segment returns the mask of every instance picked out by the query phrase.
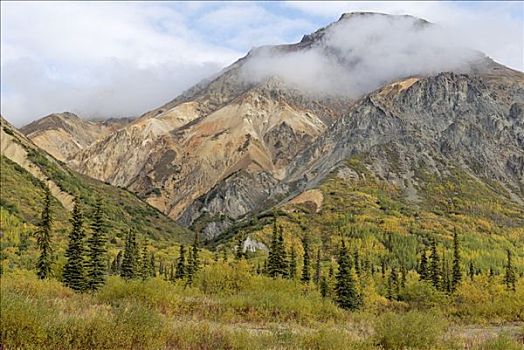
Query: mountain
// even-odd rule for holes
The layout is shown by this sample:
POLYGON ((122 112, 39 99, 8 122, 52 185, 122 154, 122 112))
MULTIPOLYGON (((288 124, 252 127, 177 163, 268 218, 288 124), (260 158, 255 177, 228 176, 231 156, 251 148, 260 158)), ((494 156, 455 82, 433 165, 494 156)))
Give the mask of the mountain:
POLYGON ((114 187, 73 171, 34 144, 5 120, 0 117, 1 155, 1 175, 2 193, 1 200, 2 222, 6 223, 4 230, 14 227, 13 222, 18 222, 32 226, 40 220, 40 212, 44 194, 44 184, 49 188, 54 199, 53 212, 57 229, 62 233, 69 229, 69 215, 76 195, 86 207, 88 215, 98 197, 102 200, 107 219, 111 226, 111 238, 122 238, 127 231, 132 229, 157 241, 167 240, 188 241, 192 235, 190 231, 186 230, 154 208, 143 202, 127 190, 114 187))
POLYGON ((427 194, 425 173, 443 179, 456 168, 494 189, 505 198, 520 203, 524 200, 522 108, 524 91, 523 74, 498 64, 481 53, 455 45, 433 25, 419 18, 368 13, 352 13, 341 16, 340 20, 306 36, 298 43, 257 48, 215 76, 202 82, 165 105, 147 113, 129 124, 82 149, 68 159, 68 165, 81 173, 131 190, 152 205, 184 225, 196 227, 208 238, 214 238, 235 223, 256 213, 286 202, 307 189, 314 188, 352 157, 360 156, 372 176, 398 186, 407 198, 416 204, 427 194))
POLYGON ((102 138, 126 125, 131 119, 110 119, 103 121, 91 121, 85 120, 72 113, 66 112, 51 114, 27 125, 19 130, 30 139, 38 146, 44 149, 50 154, 57 159, 63 161, 102 138))

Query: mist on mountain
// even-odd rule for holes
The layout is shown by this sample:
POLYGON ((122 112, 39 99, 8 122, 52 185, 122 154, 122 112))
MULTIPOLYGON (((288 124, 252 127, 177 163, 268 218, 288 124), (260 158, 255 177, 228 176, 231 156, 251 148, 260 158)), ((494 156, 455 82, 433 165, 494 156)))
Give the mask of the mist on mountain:
POLYGON ((444 71, 467 71, 471 65, 486 56, 467 47, 466 43, 453 39, 453 34, 441 27, 411 16, 392 16, 366 13, 345 15, 337 22, 312 35, 314 39, 311 45, 262 47, 252 51, 242 69, 244 79, 256 83, 273 76, 279 77, 292 86, 309 93, 324 95, 340 95, 355 98, 371 91, 386 83, 403 77, 432 74, 444 71))

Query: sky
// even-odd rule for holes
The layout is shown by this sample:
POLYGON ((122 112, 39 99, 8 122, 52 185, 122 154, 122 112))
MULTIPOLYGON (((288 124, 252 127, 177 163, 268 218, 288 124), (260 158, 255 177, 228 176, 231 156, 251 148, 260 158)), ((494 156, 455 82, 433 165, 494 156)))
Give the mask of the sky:
POLYGON ((524 71, 524 2, 411 2, 286 2, 27 2, 1 1, 1 115, 18 127, 51 113, 70 111, 87 118, 100 118, 136 116, 165 103, 204 78, 209 77, 246 54, 254 46, 297 42, 304 35, 337 20, 343 12, 369 11, 393 14, 408 14, 422 18, 444 27, 463 43, 514 69, 524 71))

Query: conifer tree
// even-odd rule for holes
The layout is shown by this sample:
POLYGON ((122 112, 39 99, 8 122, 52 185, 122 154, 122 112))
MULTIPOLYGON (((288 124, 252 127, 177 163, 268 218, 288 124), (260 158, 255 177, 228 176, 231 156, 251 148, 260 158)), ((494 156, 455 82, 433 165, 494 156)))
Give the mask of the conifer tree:
POLYGON ((489 270, 489 274, 488 276, 490 280, 494 277, 495 274, 492 266, 490 266, 489 270))
POLYGON ((432 239, 431 246, 431 251, 429 269, 429 277, 433 285, 436 289, 439 289, 441 285, 441 279, 440 260, 438 255, 436 242, 435 239, 432 239))
POLYGON ((199 261, 198 235, 196 234, 195 233, 195 238, 190 252, 186 271, 187 278, 186 285, 191 285, 193 281, 194 277, 194 276, 197 272, 198 271, 200 262, 199 261))
POLYGON ((461 261, 460 250, 460 244, 457 232, 455 230, 454 235, 454 240, 453 238, 454 246, 453 257, 452 284, 452 288, 451 288, 454 292, 462 279, 461 261))
POLYGON ((325 298, 326 298, 328 294, 329 286, 326 278, 324 277, 326 276, 322 276, 320 282, 320 292, 322 297, 325 298))
POLYGON ((136 233, 129 231, 126 240, 122 262, 120 270, 121 277, 127 280, 132 279, 137 277, 137 258, 136 233))
POLYGON ((85 235, 83 225, 83 219, 78 199, 75 202, 71 219, 72 227, 69 237, 68 246, 65 253, 67 260, 64 266, 62 277, 64 285, 68 286, 76 291, 82 291, 86 289, 87 283, 84 268, 85 263, 84 258, 85 251, 84 244, 84 239, 85 235))
POLYGON ((387 287, 387 298, 390 300, 397 300, 398 298, 398 285, 399 283, 397 270, 395 266, 393 266, 390 273, 388 280, 387 287))
POLYGON ((244 256, 243 251, 243 240, 241 236, 238 237, 240 238, 238 238, 235 250, 235 260, 241 260, 243 257, 244 256))
POLYGON ((510 250, 508 248, 507 253, 507 262, 505 268, 504 282, 508 290, 515 291, 516 289, 516 276, 513 265, 512 264, 512 255, 510 250))
POLYGON ((41 219, 38 225, 38 230, 36 233, 37 243, 40 253, 37 263, 37 276, 41 279, 47 278, 51 275, 52 255, 51 239, 52 235, 52 224, 53 220, 51 212, 51 194, 49 188, 46 186, 45 191, 44 207, 41 214, 41 219))
POLYGON ((218 262, 219 258, 218 251, 219 250, 215 249, 213 255, 213 260, 214 262, 218 262))
POLYGON ((104 263, 106 259, 106 226, 103 214, 102 202, 98 199, 95 205, 95 210, 93 216, 93 221, 91 225, 91 235, 87 241, 88 245, 87 276, 89 289, 95 291, 99 289, 105 283, 106 271, 106 267, 104 263))
POLYGON ((469 266, 469 276, 471 281, 475 280, 474 279, 475 273, 474 266, 472 261, 470 261, 469 266))
POLYGON ((175 279, 181 279, 185 277, 186 271, 186 264, 185 251, 185 247, 186 246, 182 245, 180 246, 179 255, 176 267, 175 279))
POLYGON ((332 263, 331 262, 329 268, 328 273, 328 277, 331 278, 334 276, 334 268, 332 263))
POLYGON ((271 277, 276 277, 278 274, 279 257, 278 256, 278 231, 276 217, 273 223, 272 239, 270 244, 269 253, 267 261, 267 274, 271 277))
POLYGON ((290 256, 289 271, 288 275, 290 279, 294 279, 296 276, 297 272, 297 268, 296 253, 294 244, 291 248, 290 256))
POLYGON ((304 253, 303 258, 303 265, 302 270, 301 281, 308 284, 311 278, 310 275, 310 257, 309 238, 307 234, 306 234, 303 239, 302 241, 304 253))
POLYGON ((350 257, 349 257, 344 240, 342 243, 338 256, 338 262, 339 268, 336 277, 336 293, 338 305, 342 308, 350 310, 356 310, 359 306, 359 298, 356 290, 351 271, 350 257))
POLYGON ((425 248, 422 252, 421 259, 418 272, 420 277, 420 280, 429 280, 428 263, 425 248))
POLYGON ((222 251, 223 253, 223 262, 226 263, 228 262, 228 259, 227 248, 225 247, 224 246, 222 251))
POLYGON ((278 264, 278 274, 282 276, 283 277, 287 277, 289 270, 287 255, 285 248, 284 240, 283 235, 283 228, 279 225, 278 246, 277 244, 278 254, 277 252, 278 260, 277 258, 278 264))
POLYGON ((317 249, 317 251, 315 265, 314 282, 317 286, 318 286, 320 282, 321 264, 320 266, 321 258, 321 253, 320 249, 317 249))

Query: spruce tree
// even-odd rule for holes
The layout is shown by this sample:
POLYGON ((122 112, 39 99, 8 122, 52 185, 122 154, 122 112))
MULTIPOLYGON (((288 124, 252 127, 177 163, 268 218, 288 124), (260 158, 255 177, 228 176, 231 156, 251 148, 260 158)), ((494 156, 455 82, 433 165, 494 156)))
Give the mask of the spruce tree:
POLYGON ((420 277, 420 280, 429 280, 428 263, 425 248, 422 252, 421 259, 418 272, 420 277))
POLYGON ((351 272, 351 267, 350 258, 344 242, 343 240, 338 256, 338 262, 339 268, 336 277, 336 293, 338 305, 342 308, 350 310, 356 310, 359 306, 359 300, 351 272))
POLYGON ((470 261, 469 266, 469 276, 471 281, 475 280, 474 279, 475 273, 474 266, 472 261, 470 261))
POLYGON ((326 278, 324 277, 326 276, 322 276, 320 282, 320 292, 322 297, 325 298, 327 297, 329 290, 329 286, 326 278))
POLYGON ((87 283, 84 268, 85 263, 84 258, 85 251, 84 244, 84 239, 85 235, 83 225, 83 218, 78 199, 75 202, 71 219, 72 227, 69 237, 68 246, 65 253, 67 260, 64 267, 62 276, 64 285, 68 286, 76 291, 82 291, 86 289, 87 283))
POLYGON ((296 276, 297 272, 297 268, 296 253, 294 244, 291 248, 290 256, 289 271, 288 275, 290 279, 294 279, 296 276))
POLYGON ((122 251, 119 251, 116 256, 113 260, 111 264, 111 274, 118 275, 120 275, 120 271, 122 263, 122 251))
POLYGON ((187 277, 186 286, 192 284, 194 277, 194 276, 197 272, 198 271, 200 262, 199 261, 198 235, 196 234, 195 233, 195 238, 189 256, 186 273, 187 277))
POLYGON ((239 236, 237 242, 235 250, 235 259, 237 260, 241 260, 243 257, 244 256, 243 251, 243 240, 241 236, 239 236))
POLYGON ((287 277, 289 270, 289 269, 286 250, 285 249, 285 245, 283 235, 283 228, 279 225, 279 230, 277 250, 277 254, 278 274, 279 275, 283 277, 287 277))
POLYGON ((457 232, 455 230, 454 235, 454 240, 453 238, 454 244, 453 258, 452 279, 452 289, 454 292, 462 279, 461 261, 460 250, 460 244, 457 232))
POLYGON ((106 273, 106 267, 104 261, 106 261, 106 229, 102 205, 100 200, 97 200, 93 217, 93 221, 91 225, 91 235, 87 241, 88 245, 87 264, 87 270, 88 288, 94 291, 98 290, 105 283, 106 273))
POLYGON ((442 291, 449 293, 452 291, 452 278, 450 278, 450 274, 448 261, 445 255, 443 256, 442 269, 442 283, 441 287, 442 291))
POLYGON ((127 280, 132 279, 137 277, 137 258, 136 233, 129 231, 126 240, 122 262, 120 270, 120 276, 127 280))
POLYGON ((440 260, 438 255, 436 242, 435 239, 432 239, 431 246, 431 252, 429 264, 429 277, 433 285, 436 289, 439 289, 441 285, 441 279, 440 260))
POLYGON ((303 239, 302 241, 304 253, 303 258, 303 265, 302 270, 301 281, 308 284, 311 278, 310 275, 310 257, 309 238, 307 234, 306 234, 303 239))
POLYGON ((390 273, 388 280, 387 287, 387 295, 386 297, 390 300, 397 300, 398 298, 399 282, 397 270, 395 266, 393 266, 390 273))
POLYGON ((186 264, 185 251, 185 247, 186 246, 182 245, 180 246, 179 255, 176 267, 175 279, 181 279, 185 277, 186 271, 186 264))
POLYGON ((279 271, 278 266, 279 268, 279 259, 278 252, 279 254, 278 243, 278 232, 277 223, 275 218, 273 225, 272 239, 270 244, 269 253, 267 261, 267 274, 271 277, 276 277, 279 271))
POLYGON ((45 191, 44 207, 41 214, 41 219, 38 225, 38 229, 36 233, 37 243, 40 253, 37 263, 37 276, 41 279, 47 278, 51 275, 52 255, 51 239, 52 235, 52 224, 53 220, 51 212, 51 194, 49 188, 46 186, 45 191))
POLYGON ((315 264, 314 283, 318 286, 320 282, 320 278, 321 266, 320 264, 321 260, 321 253, 320 249, 317 249, 317 252, 315 264))
POLYGON ((504 282, 508 290, 515 291, 516 289, 516 276, 513 265, 512 264, 512 255, 510 250, 508 248, 507 253, 507 262, 505 268, 504 282))

